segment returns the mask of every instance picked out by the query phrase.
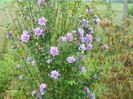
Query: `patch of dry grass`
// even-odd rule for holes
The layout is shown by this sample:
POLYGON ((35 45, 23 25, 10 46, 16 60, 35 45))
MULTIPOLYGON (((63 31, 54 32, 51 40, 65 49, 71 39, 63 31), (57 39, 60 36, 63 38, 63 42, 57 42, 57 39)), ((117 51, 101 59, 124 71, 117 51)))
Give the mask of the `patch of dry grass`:
POLYGON ((107 74, 104 80, 103 81, 104 84, 105 82, 108 88, 108 91, 105 91, 107 92, 103 94, 100 99, 132 99, 133 97, 133 93, 132 95, 133 91, 133 64, 132 64, 128 66, 118 67, 114 67, 107 71, 107 74))

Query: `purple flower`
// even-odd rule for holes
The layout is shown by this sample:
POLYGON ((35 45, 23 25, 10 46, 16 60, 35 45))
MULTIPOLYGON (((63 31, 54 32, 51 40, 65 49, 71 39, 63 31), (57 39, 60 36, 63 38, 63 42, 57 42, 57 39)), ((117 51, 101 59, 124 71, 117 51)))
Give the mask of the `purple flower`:
POLYGON ((91 93, 90 95, 90 99, 95 99, 95 94, 91 93))
POLYGON ((45 83, 42 83, 39 88, 39 89, 41 93, 45 93, 47 86, 45 83))
POLYGON ((51 64, 52 62, 51 58, 50 60, 49 58, 47 61, 48 64, 51 64))
POLYGON ((91 43, 93 41, 93 37, 92 34, 87 34, 85 38, 84 39, 86 43, 91 43))
POLYGON ((23 31, 23 34, 21 36, 21 40, 22 42, 26 42, 27 44, 28 40, 29 42, 30 36, 28 31, 23 31))
POLYGON ((33 59, 31 58, 33 57, 27 57, 27 59, 26 59, 28 63, 31 63, 33 59))
POLYGON ((66 40, 69 42, 73 40, 73 34, 72 33, 68 33, 66 37, 66 40))
POLYGON ((87 27, 88 25, 88 21, 86 19, 82 19, 81 21, 80 19, 80 23, 83 27, 87 27))
POLYGON ((80 37, 80 40, 83 44, 85 42, 85 38, 84 37, 80 37))
POLYGON ((81 51, 85 51, 86 49, 85 44, 81 44, 79 47, 80 52, 81 51))
POLYGON ((78 30, 79 36, 83 37, 84 35, 84 30, 79 28, 78 30))
POLYGON ((44 4, 44 0, 38 0, 38 4, 39 6, 43 6, 44 4))
POLYGON ((41 25, 45 26, 47 22, 47 19, 44 17, 40 18, 39 17, 38 24, 41 25))
POLYGON ((41 36, 43 34, 44 30, 39 27, 38 27, 34 29, 34 32, 36 36, 41 36))
POLYGON ((88 87, 86 87, 88 86, 84 87, 83 91, 88 94, 89 92, 90 94, 90 91, 88 87))
POLYGON ((73 56, 69 57, 68 56, 67 61, 68 63, 72 63, 76 61, 76 58, 73 56))
POLYGON ((98 17, 94 17, 94 22, 98 25, 99 25, 101 21, 98 17))
POLYGON ((87 50, 91 50, 93 47, 93 46, 90 42, 87 46, 87 50))
POLYGON ((85 67, 81 67, 80 69, 82 74, 85 74, 87 70, 86 69, 85 67))
POLYGON ((52 71, 50 76, 51 76, 52 79, 57 80, 60 75, 58 71, 54 70, 56 71, 52 71))
POLYGON ((50 52, 50 53, 52 56, 56 56, 60 53, 59 52, 57 47, 51 47, 50 52))
POLYGON ((45 91, 44 93, 40 92, 42 93, 38 94, 37 99, 43 99, 42 95, 44 95, 45 91))

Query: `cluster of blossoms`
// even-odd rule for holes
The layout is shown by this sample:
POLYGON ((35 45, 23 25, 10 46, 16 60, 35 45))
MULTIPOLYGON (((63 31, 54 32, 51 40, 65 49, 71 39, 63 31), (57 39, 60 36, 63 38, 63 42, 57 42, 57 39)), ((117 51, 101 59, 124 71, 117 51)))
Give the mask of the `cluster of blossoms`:
POLYGON ((80 19, 79 24, 80 22, 81 26, 78 30, 78 33, 81 44, 79 46, 79 50, 82 51, 91 50, 93 47, 92 43, 93 41, 93 34, 94 32, 92 28, 89 24, 89 22, 85 19, 80 19))
POLYGON ((30 37, 29 32, 25 30, 24 32, 23 30, 23 34, 21 36, 21 40, 26 43, 29 41, 30 37))
MULTIPOLYGON (((21 41, 27 43, 29 41, 30 37, 30 33, 26 30, 22 32, 24 33, 21 35, 21 41)), ((38 37, 43 35, 44 31, 44 30, 39 27, 38 27, 34 29, 34 33, 36 37, 37 36, 38 37)), ((47 22, 47 19, 44 17, 38 19, 38 24, 42 26, 45 26, 47 22)))
MULTIPOLYGON (((100 24, 101 20, 96 16, 94 16, 94 21, 98 26, 100 24)), ((94 14, 94 13, 93 9, 88 7, 88 9, 86 9, 87 14, 89 12, 92 17, 94 14)))
POLYGON ((79 21, 83 28, 84 27, 88 27, 89 24, 87 23, 89 23, 88 20, 84 19, 80 20, 79 21))
MULTIPOLYGON (((93 48, 93 44, 92 44, 94 39, 93 34, 94 33, 93 29, 90 25, 88 20, 84 18, 83 17, 80 21, 79 19, 80 26, 77 31, 76 37, 78 34, 78 38, 75 39, 78 41, 78 49, 76 49, 78 53, 79 52, 89 51, 93 48)), ((47 19, 44 17, 38 19, 38 25, 42 26, 40 27, 36 27, 33 31, 35 36, 39 37, 43 35, 45 31, 42 27, 45 27, 47 23, 47 19)), ((84 61, 85 57, 86 56, 82 55, 80 57, 75 56, 77 55, 72 55, 65 58, 67 59, 64 61, 68 62, 66 63, 72 65, 79 59, 77 58, 80 58, 80 61, 84 61)), ((74 36, 74 32, 70 32, 65 35, 67 36, 62 36, 60 37, 60 41, 63 43, 69 43, 73 42, 74 36)), ((51 57, 56 59, 56 58, 60 53, 61 52, 58 47, 52 46, 49 51, 49 57, 51 54, 51 57)), ((61 71, 53 70, 50 74, 50 78, 53 80, 58 80, 61 76, 59 72, 61 71)), ((27 43, 29 41, 30 37, 30 33, 28 31, 24 31, 22 35, 21 36, 21 41, 27 43)), ((41 96, 45 94, 47 88, 47 84, 43 83, 42 83, 39 88, 39 93, 41 96)), ((91 99, 95 99, 95 94, 90 93, 90 91, 88 87, 84 87, 83 91, 90 96, 91 99)), ((85 66, 83 66, 80 68, 80 72, 83 74, 86 74, 87 70, 85 66)), ((100 24, 101 21, 100 20, 98 17, 94 17, 94 21, 97 25, 100 24)), ((35 62, 31 57, 27 57, 27 62, 30 63, 35 64, 35 62)), ((44 0, 38 0, 38 5, 41 6, 44 4, 44 0)), ((53 61, 53 60, 49 58, 47 61, 48 64, 50 65, 53 61)), ((87 12, 91 13, 89 14, 92 15, 93 15, 93 11, 92 9, 88 9, 87 12)), ((108 50, 108 46, 106 45, 105 45, 102 47, 106 50, 108 50)), ((98 36, 96 39, 97 42, 100 42, 100 38, 98 36)), ((32 93, 32 96, 35 96, 36 92, 34 90, 32 93)))
POLYGON ((73 40, 73 34, 72 33, 68 33, 66 37, 66 41, 70 42, 71 41, 73 40))
POLYGON ((50 76, 52 79, 57 80, 60 75, 58 71, 54 70, 56 71, 52 71, 50 76))
POLYGON ((44 30, 39 27, 38 27, 34 29, 34 32, 36 36, 41 36, 43 34, 44 30))
POLYGON ((69 57, 67 59, 68 64, 69 63, 74 63, 76 60, 77 59, 73 56, 69 57))
POLYGON ((79 47, 80 52, 81 51, 85 51, 86 49, 86 48, 85 44, 81 44, 79 47))
MULTIPOLYGON (((39 91, 38 92, 34 91, 32 91, 31 95, 34 96, 36 96, 40 98, 38 99, 42 99, 42 97, 45 93, 47 88, 47 84, 44 83, 40 84, 39 89, 39 91)), ((54 70, 55 71, 51 71, 50 77, 52 78, 50 79, 57 80, 60 75, 58 71, 54 70)))
POLYGON ((69 32, 69 34, 68 32, 66 36, 62 36, 60 37, 60 41, 62 44, 66 42, 72 42, 72 41, 74 37, 73 36, 73 32, 69 32))
POLYGON ((87 95, 91 98, 89 99, 95 99, 95 94, 89 92, 91 91, 89 89, 86 85, 86 87, 84 87, 83 91, 87 94, 89 94, 87 95))
POLYGON ((80 52, 81 51, 90 50, 93 48, 92 41, 93 43, 93 37, 92 33, 93 35, 93 30, 92 29, 88 29, 88 31, 86 31, 82 28, 80 28, 78 29, 79 37, 81 43, 79 47, 80 52), (86 34, 84 33, 87 32, 86 34))
POLYGON ((96 15, 94 18, 94 22, 98 25, 99 25, 101 21, 96 15))
POLYGON ((40 18, 39 17, 38 24, 44 26, 45 26, 47 22, 47 19, 44 17, 40 18))
POLYGON ((47 85, 44 83, 42 83, 39 88, 39 90, 42 96, 43 94, 44 96, 45 90, 46 92, 47 85))
MULTIPOLYGON (((93 31, 92 29, 88 29, 88 34, 85 35, 85 31, 86 32, 83 28, 79 28, 78 31, 78 32, 80 39, 81 44, 80 45, 78 50, 82 51, 91 50, 93 46, 92 44, 91 44, 93 40, 93 36, 92 35, 93 31)), ((65 37, 63 36, 60 38, 61 42, 72 42, 74 37, 73 32, 68 32, 70 33, 67 33, 65 37)), ((59 55, 59 51, 58 47, 51 47, 49 53, 51 55, 54 57, 58 56, 59 55)), ((54 70, 52 70, 50 75, 51 79, 56 80, 58 79, 60 75, 58 71, 54 70)), ((44 95, 45 91, 46 91, 47 85, 44 83, 43 82, 40 86, 39 91, 42 94, 40 95, 44 95)), ((68 56, 66 62, 67 60, 67 63, 71 64, 75 62, 76 62, 76 58, 73 56, 68 56)), ((34 31, 36 36, 38 36, 42 35, 44 30, 42 30, 42 29, 38 27, 38 29, 37 27, 34 31)), ((42 19, 41 17, 38 21, 39 26, 40 25, 44 25, 45 26, 47 21, 44 17, 42 19)), ((88 24, 88 21, 85 19, 83 19, 82 22, 82 26, 87 28, 88 24)), ((81 71, 82 74, 85 74, 87 71, 85 67, 81 67, 80 71, 81 71)), ((49 64, 53 63, 52 62, 52 59, 48 59, 47 62, 49 64)), ((33 60, 30 58, 28 58, 27 61, 30 62, 33 60)), ((83 56, 81 56, 81 60, 83 61, 85 57, 83 56)), ((93 99, 92 97, 91 99, 93 99)), ((85 89, 84 90, 85 92, 85 89)))
POLYGON ((50 50, 50 54, 53 56, 57 56, 59 53, 59 51, 57 47, 51 47, 50 50))
POLYGON ((90 15, 91 15, 95 14, 94 13, 93 9, 91 8, 87 8, 89 9, 86 9, 87 14, 89 11, 90 15))

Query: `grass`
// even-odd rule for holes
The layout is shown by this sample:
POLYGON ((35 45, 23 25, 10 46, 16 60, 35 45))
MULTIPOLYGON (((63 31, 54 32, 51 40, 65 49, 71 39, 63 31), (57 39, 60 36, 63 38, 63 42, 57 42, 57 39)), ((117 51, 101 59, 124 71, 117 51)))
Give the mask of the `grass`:
POLYGON ((10 56, 8 52, 7 53, 8 48, 7 48, 9 44, 8 43, 6 39, 6 31, 7 33, 5 26, 7 23, 11 22, 10 16, 8 12, 9 12, 8 8, 6 8, 11 0, 0 0, 0 99, 2 99, 3 95, 4 95, 3 93, 8 89, 10 81, 11 81, 14 76, 13 73, 14 75, 14 66, 13 57, 10 56), (6 3, 7 1, 8 3, 8 4, 6 3))
POLYGON ((103 79, 102 83, 107 85, 108 90, 106 92, 102 93, 103 95, 99 98, 104 99, 132 99, 133 95, 132 92, 133 94, 133 80, 132 76, 133 72, 132 73, 133 67, 130 63, 127 67, 126 65, 122 67, 114 67, 108 70, 106 74, 107 76, 106 75, 105 79, 103 79), (106 98, 109 97, 111 98, 106 98))
POLYGON ((7 90, 9 86, 10 85, 8 85, 12 79, 12 77, 14 77, 13 73, 14 71, 14 66, 13 57, 9 55, 5 55, 5 59, 4 60, 0 60, 0 99, 2 99, 2 96, 6 89, 7 90))
POLYGON ((1 60, 4 54, 5 54, 6 50, 5 50, 7 45, 6 38, 7 31, 5 27, 5 26, 11 22, 11 17, 10 17, 8 5, 10 5, 10 2, 13 0, 0 0, 0 58, 1 60))
POLYGON ((5 27, 5 25, 11 22, 11 20, 10 16, 8 12, 10 10, 7 9, 3 9, 5 10, 0 10, 1 15, 0 16, 0 60, 2 56, 3 57, 2 55, 5 53, 6 45, 6 37, 7 31, 5 27), (4 48, 5 48, 5 49, 4 50, 4 48))

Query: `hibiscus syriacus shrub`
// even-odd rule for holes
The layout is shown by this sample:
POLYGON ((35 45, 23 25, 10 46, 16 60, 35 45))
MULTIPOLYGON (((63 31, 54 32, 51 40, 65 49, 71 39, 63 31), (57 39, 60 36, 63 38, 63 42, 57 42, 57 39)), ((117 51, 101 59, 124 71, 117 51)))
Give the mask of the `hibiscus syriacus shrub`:
POLYGON ((17 1, 16 10, 19 10, 19 17, 15 18, 14 23, 16 32, 14 30, 15 36, 16 45, 17 50, 21 57, 18 62, 20 64, 25 68, 23 75, 27 76, 29 82, 32 88, 32 92, 31 93, 33 97, 37 97, 41 99, 84 99, 89 98, 94 99, 95 95, 92 89, 90 89, 93 84, 99 79, 97 76, 99 71, 94 65, 92 69, 88 70, 89 68, 87 59, 94 56, 90 54, 97 49, 94 48, 100 46, 106 51, 108 50, 108 46, 101 43, 99 37, 97 37, 97 31, 95 31, 95 27, 98 27, 101 21, 98 16, 96 16, 92 8, 85 5, 82 1, 78 0, 72 1, 66 0, 62 1, 58 0, 57 1, 51 0, 37 0, 29 1, 23 0, 21 1, 17 1))

